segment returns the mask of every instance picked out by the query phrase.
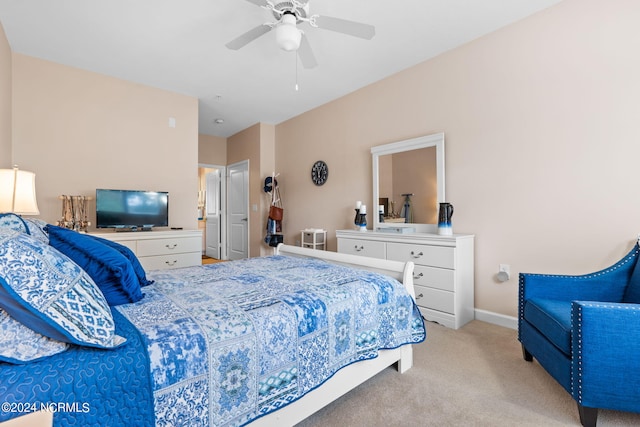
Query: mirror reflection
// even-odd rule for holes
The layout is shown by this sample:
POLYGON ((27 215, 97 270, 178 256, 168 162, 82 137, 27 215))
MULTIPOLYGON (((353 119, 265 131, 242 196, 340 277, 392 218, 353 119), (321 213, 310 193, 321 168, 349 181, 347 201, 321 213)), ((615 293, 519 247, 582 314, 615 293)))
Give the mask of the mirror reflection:
POLYGON ((445 201, 444 184, 445 173, 444 168, 444 133, 439 133, 383 145, 371 148, 373 167, 373 195, 374 205, 373 230, 388 230, 397 229, 401 224, 410 225, 415 232, 437 232, 438 204, 445 201))
POLYGON ((384 213, 383 221, 387 223, 421 223, 432 224, 437 222, 437 183, 436 150, 435 146, 403 152, 379 156, 379 205, 383 206, 384 213))

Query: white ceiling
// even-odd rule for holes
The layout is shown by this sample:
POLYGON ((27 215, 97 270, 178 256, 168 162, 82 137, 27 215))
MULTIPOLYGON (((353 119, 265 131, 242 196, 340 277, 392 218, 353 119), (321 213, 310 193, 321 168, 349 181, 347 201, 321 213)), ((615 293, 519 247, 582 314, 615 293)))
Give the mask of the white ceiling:
POLYGON ((0 0, 0 18, 12 51, 199 98, 199 132, 206 134, 227 137, 258 122, 276 124, 491 32, 559 2, 552 0, 311 0, 309 13, 346 19, 374 25, 377 33, 371 41, 301 24, 319 64, 315 69, 304 69, 294 53, 282 51, 276 46, 273 32, 268 33, 237 51, 227 49, 224 44, 261 23, 274 21, 272 13, 246 0, 0 0), (214 124, 216 118, 225 119, 223 124, 214 124))

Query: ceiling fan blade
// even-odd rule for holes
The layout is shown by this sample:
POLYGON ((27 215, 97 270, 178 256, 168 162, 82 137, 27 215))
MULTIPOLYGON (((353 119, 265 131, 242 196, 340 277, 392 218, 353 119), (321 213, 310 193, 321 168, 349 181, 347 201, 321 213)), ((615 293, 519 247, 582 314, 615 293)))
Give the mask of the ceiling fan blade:
POLYGON ((315 57, 307 38, 303 32, 300 45, 297 51, 300 59, 304 68, 308 69, 315 68, 318 64, 315 57))
POLYGON ((264 7, 268 6, 268 1, 266 0, 246 0, 249 2, 254 4, 258 6, 264 7))
POLYGON ((375 26, 333 17, 321 16, 314 16, 313 21, 318 28, 334 31, 346 34, 365 39, 372 39, 375 34, 375 26))
POLYGON ((228 49, 237 50, 243 47, 247 44, 270 31, 273 27, 267 24, 263 24, 259 26, 252 29, 241 35, 235 39, 229 42, 225 45, 228 49))

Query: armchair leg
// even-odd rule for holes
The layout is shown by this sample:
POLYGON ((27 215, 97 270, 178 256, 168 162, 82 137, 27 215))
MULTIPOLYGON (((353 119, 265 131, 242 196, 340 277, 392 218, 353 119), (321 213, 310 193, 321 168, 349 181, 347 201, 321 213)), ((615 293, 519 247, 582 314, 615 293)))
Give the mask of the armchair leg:
POLYGON ((596 427, 597 418, 598 412, 598 408, 594 408, 582 406, 583 405, 578 404, 578 408, 580 419, 582 426, 587 427, 596 427))
POLYGON ((533 356, 528 352, 523 344, 522 345, 522 349, 523 357, 525 361, 532 362, 533 360, 533 356))

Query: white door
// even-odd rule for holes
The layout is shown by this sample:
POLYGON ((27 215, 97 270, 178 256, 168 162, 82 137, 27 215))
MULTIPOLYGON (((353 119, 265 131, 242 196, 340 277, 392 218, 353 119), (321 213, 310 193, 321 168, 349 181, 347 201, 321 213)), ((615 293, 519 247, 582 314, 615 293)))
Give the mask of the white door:
POLYGON ((218 259, 222 259, 221 250, 221 176, 219 168, 205 174, 206 184, 206 201, 205 205, 206 227, 206 233, 205 252, 207 256, 218 259))
POLYGON ((227 191, 228 233, 227 237, 228 247, 228 258, 232 260, 248 258, 249 248, 248 232, 249 226, 249 199, 248 176, 248 159, 247 160, 228 166, 227 173, 227 191))

